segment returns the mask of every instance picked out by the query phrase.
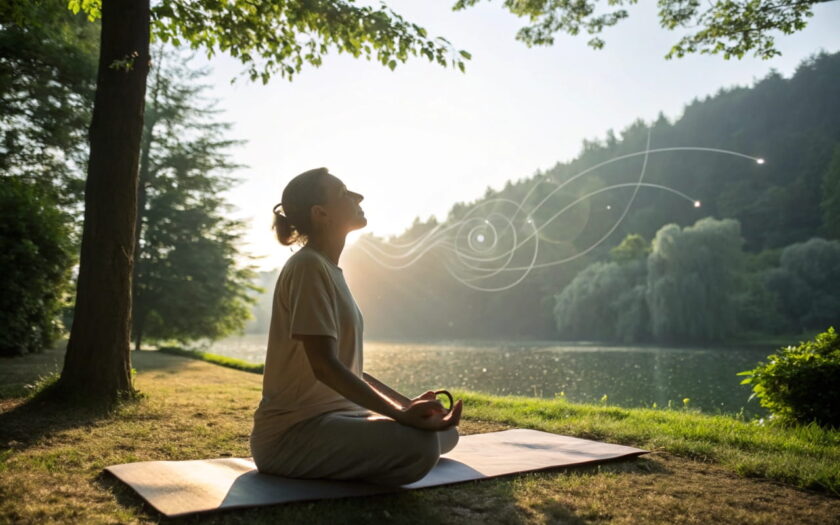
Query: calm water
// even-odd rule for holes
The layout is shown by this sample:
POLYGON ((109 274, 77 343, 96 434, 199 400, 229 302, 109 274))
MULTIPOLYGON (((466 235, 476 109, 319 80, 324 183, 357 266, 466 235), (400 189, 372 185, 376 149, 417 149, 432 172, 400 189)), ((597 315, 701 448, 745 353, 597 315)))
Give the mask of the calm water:
MULTIPOLYGON (((742 378, 736 373, 753 367, 771 353, 771 349, 692 349, 656 347, 573 345, 541 342, 365 342, 365 371, 411 396, 432 388, 463 388, 492 394, 521 395, 552 398, 562 392, 572 402, 599 403, 605 394, 608 404, 629 407, 652 406, 655 402, 658 407, 683 407, 683 398, 688 398, 690 407, 713 413, 736 413, 743 409, 746 416, 764 414, 755 400, 747 402, 752 389, 739 384, 742 378)), ((206 351, 254 362, 264 362, 266 336, 249 335, 222 340, 211 345, 206 351)))

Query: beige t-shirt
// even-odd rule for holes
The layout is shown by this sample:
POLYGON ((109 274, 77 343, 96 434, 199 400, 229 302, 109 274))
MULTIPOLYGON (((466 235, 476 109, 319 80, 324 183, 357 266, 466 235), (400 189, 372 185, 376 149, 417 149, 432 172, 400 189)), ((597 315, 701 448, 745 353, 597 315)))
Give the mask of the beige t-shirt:
POLYGON ((255 414, 252 444, 257 446, 274 442, 286 430, 296 423, 330 411, 343 410, 364 410, 315 378, 301 341, 291 335, 325 335, 337 339, 338 359, 355 374, 361 377, 363 366, 362 338, 363 332, 363 319, 346 283, 341 269, 316 250, 304 246, 288 260, 280 274, 275 289, 263 381, 263 397, 255 414))

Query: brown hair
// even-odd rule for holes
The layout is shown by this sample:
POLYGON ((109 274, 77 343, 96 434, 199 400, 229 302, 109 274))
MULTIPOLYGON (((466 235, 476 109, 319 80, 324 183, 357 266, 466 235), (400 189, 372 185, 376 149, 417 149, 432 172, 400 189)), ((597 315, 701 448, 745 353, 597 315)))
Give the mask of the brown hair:
POLYGON ((317 168, 300 174, 293 178, 286 186, 282 194, 282 202, 276 205, 273 210, 274 214, 273 228, 280 243, 286 247, 295 243, 303 244, 312 232, 311 216, 310 214, 312 206, 323 203, 325 196, 323 181, 324 176, 328 175, 328 168, 317 168))

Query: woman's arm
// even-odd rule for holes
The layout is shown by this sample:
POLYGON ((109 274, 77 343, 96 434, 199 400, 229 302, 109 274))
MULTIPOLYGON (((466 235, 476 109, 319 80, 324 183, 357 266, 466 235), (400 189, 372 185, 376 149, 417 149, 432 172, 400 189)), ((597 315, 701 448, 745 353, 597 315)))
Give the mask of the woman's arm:
POLYGON ((363 379, 375 390, 386 397, 398 403, 402 409, 406 407, 413 401, 380 381, 368 373, 363 373, 363 379))
POLYGON ((349 400, 363 407, 391 418, 406 425, 427 430, 443 430, 459 423, 461 410, 460 401, 456 404, 457 408, 444 415, 439 408, 440 404, 432 400, 422 400, 405 407, 399 406, 398 402, 380 393, 344 366, 338 358, 337 343, 331 336, 303 336, 295 335, 294 337, 302 341, 309 363, 316 378, 349 400))

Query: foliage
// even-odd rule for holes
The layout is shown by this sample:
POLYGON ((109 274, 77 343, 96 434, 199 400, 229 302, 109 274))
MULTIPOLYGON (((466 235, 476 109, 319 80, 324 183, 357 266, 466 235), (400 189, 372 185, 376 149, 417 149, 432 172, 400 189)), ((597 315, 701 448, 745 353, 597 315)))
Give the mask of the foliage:
POLYGON ((638 234, 630 234, 624 238, 620 244, 610 250, 610 256, 613 261, 620 262, 625 262, 635 260, 645 259, 651 251, 651 244, 642 236, 638 234))
POLYGON ((744 285, 740 292, 733 294, 737 316, 737 326, 740 331, 751 334, 775 334, 792 333, 796 331, 796 327, 782 312, 780 297, 766 286, 766 275, 770 272, 747 272, 743 275, 744 285))
MULTIPOLYGON (((307 64, 319 67, 330 49, 357 57, 374 59, 393 70, 399 62, 405 63, 410 56, 420 56, 444 66, 451 65, 463 70, 470 53, 456 50, 444 37, 429 38, 426 30, 418 25, 408 22, 383 3, 378 7, 356 5, 352 0, 325 0, 286 2, 253 2, 249 0, 235 0, 221 4, 214 0, 163 0, 152 5, 152 37, 177 46, 188 45, 193 49, 204 49, 210 57, 219 52, 228 53, 245 65, 250 79, 266 83, 274 74, 290 80, 307 64)), ((84 11, 92 20, 100 16, 101 0, 70 0, 69 5, 74 12, 84 11)))
POLYGON ((255 274, 249 267, 241 268, 236 246, 241 240, 243 223, 225 217, 228 207, 223 194, 235 182, 225 174, 238 167, 230 161, 228 149, 238 143, 223 137, 231 125, 214 120, 215 110, 201 97, 205 87, 195 83, 205 73, 180 67, 162 68, 161 63, 178 57, 160 57, 152 77, 141 156, 139 238, 135 276, 133 334, 138 349, 143 339, 186 341, 201 338, 215 339, 242 329, 254 300, 248 294, 256 289, 250 283, 255 274))
POLYGON ((86 162, 87 146, 87 128, 89 124, 98 55, 98 24, 91 24, 80 16, 74 16, 62 7, 63 0, 42 0, 35 2, 9 2, 0 7, 0 173, 24 177, 50 189, 60 204, 72 208, 79 202, 83 186, 82 174, 86 162))
POLYGON ((218 365, 243 371, 260 374, 264 373, 264 364, 252 363, 242 360, 210 353, 170 346, 164 346, 157 349, 163 353, 196 359, 218 365))
POLYGON ((615 340, 626 342, 637 342, 649 338, 649 316, 644 294, 646 270, 644 260, 632 260, 621 263, 615 262, 596 262, 578 274, 572 282, 557 296, 554 311, 558 332, 563 339, 582 339, 615 340))
POLYGON ((774 30, 788 35, 806 28, 808 18, 812 16, 812 6, 826 0, 802 0, 782 2, 775 0, 734 0, 718 2, 711 2, 702 7, 700 2, 679 0, 659 0, 661 25, 669 29, 684 28, 700 28, 695 33, 684 36, 669 52, 667 57, 683 57, 686 53, 721 54, 727 59, 734 56, 740 59, 751 50, 757 58, 768 59, 781 54, 775 46, 774 30))
POLYGON ((734 296, 741 281, 742 252, 738 221, 706 219, 699 220, 694 226, 681 229, 675 225, 667 225, 657 232, 652 247, 639 235, 630 235, 609 253, 613 262, 595 262, 580 273, 556 298, 555 315, 558 333, 565 339, 590 339, 627 342, 636 342, 651 339, 668 342, 686 342, 719 340, 734 334, 736 303, 734 296))
POLYGON ((38 351, 50 347, 62 330, 57 318, 62 304, 73 260, 65 216, 57 209, 54 201, 37 187, 16 177, 2 177, 0 188, 0 355, 6 356, 38 351))
POLYGON ((815 423, 828 427, 840 428, 840 413, 837 409, 840 403, 840 338, 833 327, 820 334, 812 341, 805 341, 796 346, 781 347, 775 354, 768 356, 768 363, 760 363, 755 369, 739 373, 748 376, 741 384, 753 384, 754 395, 758 397, 760 404, 771 412, 773 416, 786 423, 815 423))
MULTIPOLYGON (((669 30, 685 28, 695 31, 684 36, 671 49, 665 57, 682 57, 688 53, 721 54, 727 59, 734 56, 740 58, 752 50, 755 56, 765 59, 781 54, 775 46, 774 31, 790 34, 805 28, 807 19, 812 16, 812 6, 825 0, 808 0, 785 2, 773 0, 736 0, 702 3, 698 1, 674 0, 658 0, 660 25, 669 30)), ((625 6, 636 4, 638 0, 587 0, 571 2, 563 0, 548 0, 533 2, 505 0, 504 7, 519 18, 527 18, 530 24, 519 30, 516 38, 530 45, 553 45, 556 32, 564 32, 574 36, 583 31, 593 36, 587 43, 598 50, 606 43, 598 36, 606 28, 611 27, 629 16, 625 6)), ((458 10, 477 4, 480 0, 457 0, 453 9, 458 10)))
POLYGON ((743 263, 741 247, 743 243, 738 222, 731 219, 717 220, 705 217, 693 226, 681 229, 676 225, 667 225, 658 231, 653 241, 653 250, 648 258, 647 301, 651 316, 653 337, 661 341, 719 341, 731 336, 736 331, 733 293, 737 293, 741 268, 743 263))
POLYGON ((822 190, 822 199, 820 203, 823 219, 823 230, 826 236, 830 238, 840 240, 840 143, 834 147, 832 158, 826 169, 823 177, 822 190))
POLYGON ((819 238, 814 238, 802 243, 796 243, 783 249, 780 259, 780 267, 764 273, 767 288, 778 296, 781 309, 794 326, 800 330, 819 329, 840 319, 840 300, 835 291, 836 284, 840 279, 840 241, 829 241, 819 238))

